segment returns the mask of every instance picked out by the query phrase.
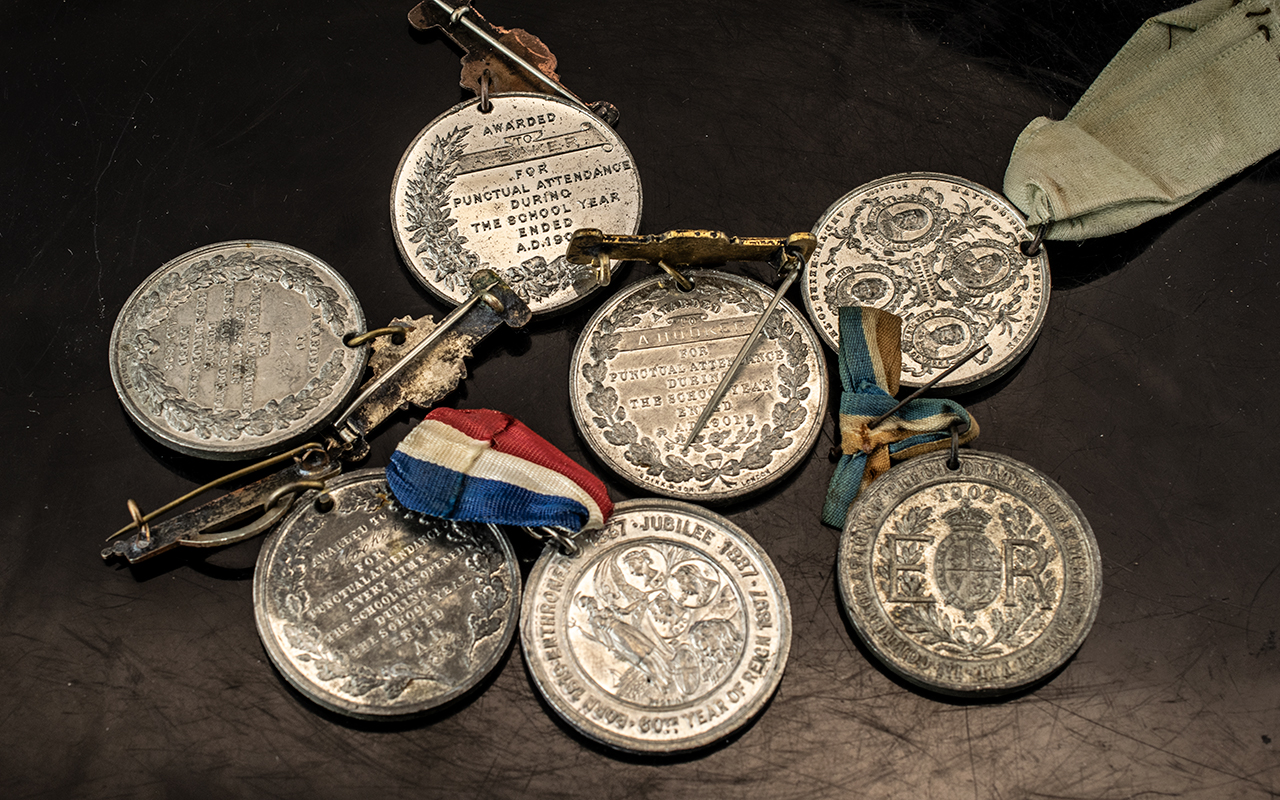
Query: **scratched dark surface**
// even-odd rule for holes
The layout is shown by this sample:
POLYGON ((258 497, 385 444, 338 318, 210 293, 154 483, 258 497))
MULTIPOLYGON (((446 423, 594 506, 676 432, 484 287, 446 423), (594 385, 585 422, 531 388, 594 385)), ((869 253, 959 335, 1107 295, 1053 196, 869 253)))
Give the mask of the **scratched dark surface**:
MULTIPOLYGON (((131 569, 100 561, 101 540, 124 521, 127 496, 150 509, 225 469, 164 451, 130 423, 112 391, 105 348, 116 313, 137 284, 166 260, 203 244, 242 237, 279 240, 320 255, 348 278, 371 321, 444 309, 417 286, 399 260, 388 225, 388 189, 402 151, 421 127, 460 99, 458 51, 439 36, 412 34, 404 19, 411 3, 352 0, 92 3, 9 0, 1 9, 0 180, 2 506, 0 538, 0 795, 7 797, 343 797, 376 793, 421 797, 627 797, 1236 798, 1280 795, 1280 551, 1275 448, 1280 256, 1280 162, 1270 159, 1170 217, 1104 240, 1051 247, 1053 294, 1043 332, 1021 368, 992 388, 961 398, 983 423, 977 447, 1022 459, 1059 481, 1093 522, 1106 578, 1098 620, 1078 654, 1046 684, 1004 701, 963 703, 927 696, 886 675, 851 638, 832 582, 838 533, 819 524, 833 420, 806 466, 778 488, 725 510, 769 551, 790 593, 795 635, 782 688, 758 720, 720 747, 674 760, 622 758, 590 744, 555 720, 533 691, 517 647, 479 693, 445 714, 392 727, 350 722, 322 711, 290 689, 268 662, 253 626, 250 579, 259 541, 131 569)), ((808 230, 831 202, 864 181, 906 170, 946 171, 998 189, 1015 136, 1037 114, 1061 116, 1143 19, 1165 7, 1157 2, 850 2, 487 0, 479 6, 493 22, 535 31, 559 57, 563 81, 584 98, 612 100, 645 185, 643 232, 701 226, 749 236, 808 230)), ((590 307, 484 345, 451 405, 510 410, 567 452, 602 472, 616 500, 638 494, 588 458, 569 418, 566 364, 590 307)), ((405 416, 375 437, 369 465, 382 465, 411 422, 405 416)), ((535 546, 518 542, 527 574, 535 546)))

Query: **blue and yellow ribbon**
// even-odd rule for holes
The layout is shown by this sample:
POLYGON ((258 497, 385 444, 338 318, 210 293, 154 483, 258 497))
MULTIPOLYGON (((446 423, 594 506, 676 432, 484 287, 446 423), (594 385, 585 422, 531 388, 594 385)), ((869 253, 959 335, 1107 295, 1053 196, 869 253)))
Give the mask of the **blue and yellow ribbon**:
POLYGON ((956 401, 934 398, 919 398, 911 401, 873 429, 868 424, 895 406, 901 371, 901 318, 872 307, 840 307, 839 312, 840 336, 839 370, 843 391, 840 408, 841 445, 843 452, 829 486, 822 516, 823 524, 842 528, 850 504, 871 481, 889 470, 891 463, 949 446, 949 427, 955 422, 969 429, 959 437, 962 444, 978 436, 978 423, 956 401))

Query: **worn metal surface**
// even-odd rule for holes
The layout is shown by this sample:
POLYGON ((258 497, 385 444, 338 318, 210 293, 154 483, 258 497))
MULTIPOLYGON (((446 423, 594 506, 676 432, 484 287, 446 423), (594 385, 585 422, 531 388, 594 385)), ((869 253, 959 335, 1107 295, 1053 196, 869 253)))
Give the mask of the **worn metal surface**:
POLYGON ((596 257, 603 256, 616 260, 640 260, 665 263, 673 267, 722 265, 730 261, 777 261, 785 246, 793 248, 800 257, 809 258, 817 243, 812 234, 805 232, 783 237, 732 237, 720 231, 698 230, 673 230, 661 234, 639 235, 621 235, 584 227, 574 232, 568 245, 567 256, 571 263, 590 264, 596 257))
POLYGON ((1005 694, 1043 678, 1068 660, 1084 640, 1098 611, 1102 587, 1101 560, 1091 527, 1069 495, 1039 471, 1000 454, 964 450, 954 471, 947 451, 907 460, 874 482, 851 506, 840 543, 838 577, 843 605, 864 643, 894 672, 927 689, 959 695, 1005 694))
POLYGON ((804 300, 810 315, 829 346, 839 347, 838 307, 842 305, 876 306, 902 317, 902 386, 919 387, 982 344, 987 345, 975 359, 935 385, 936 393, 952 393, 979 388, 1007 373, 1025 356, 1043 325, 1050 291, 1049 266, 1044 246, 1033 258, 1023 254, 1018 246, 1033 239, 1020 212, 998 194, 961 177, 927 173, 909 173, 890 176, 859 186, 831 205, 813 229, 820 242, 816 255, 809 260, 804 278, 804 300))
MULTIPOLYGON (((1051 243, 1052 295, 1039 339, 1018 367, 985 389, 956 397, 982 422, 976 449, 1008 455, 1047 474, 1074 498, 1094 528, 1103 559, 1103 602, 1085 644, 1048 682, 997 700, 956 701, 901 681, 862 646, 841 612, 835 572, 840 531, 819 524, 835 421, 829 409, 814 455, 773 489, 718 509, 764 547, 786 585, 794 625, 783 683, 765 711, 723 744, 679 758, 621 757, 573 731, 540 701, 517 647, 463 704, 407 724, 355 722, 306 702, 272 667, 253 625, 251 574, 262 539, 224 550, 170 553, 134 568, 102 564, 102 538, 125 522, 124 497, 151 509, 228 468, 176 454, 142 434, 118 405, 106 361, 112 320, 134 288, 168 258, 208 242, 253 236, 290 242, 334 264, 354 288, 371 323, 448 311, 401 266, 388 226, 388 185, 406 145, 432 116, 459 100, 457 50, 442 36, 411 31, 403 2, 65 3, 14 0, 0 4, 5 58, 0 300, 0 420, 5 431, 0 576, 0 794, 6 797, 563 798, 1011 798, 1251 800, 1280 793, 1280 510, 1269 430, 1276 426, 1280 165, 1273 159, 1147 228, 1089 243, 1051 243)), ((998 188, 1017 133, 1040 113, 1059 119, 1145 18, 1178 1, 1024 3, 1011 0, 802 0, 778 2, 476 0, 488 19, 536 32, 559 57, 564 82, 586 97, 610 97, 624 112, 620 129, 644 174, 644 233, 691 225, 734 232, 808 230, 834 200, 871 179, 907 171, 945 172, 998 188)), ((593 459, 569 413, 569 357, 594 304, 483 341, 447 405, 508 410, 605 480, 615 500, 646 495, 593 459)), ((412 419, 394 415, 372 438, 368 466, 384 465, 412 419)), ((640 263, 618 274, 606 297, 659 271, 640 263)), ((541 547, 511 539, 526 576, 541 547)), ((733 265, 765 283, 776 279, 768 266, 733 265)))
POLYGON ((175 257, 141 283, 121 309, 112 332, 110 360, 113 381, 125 409, 144 432, 180 452, 212 459, 245 459, 263 457, 307 438, 338 413, 362 378, 368 350, 346 347, 343 338, 364 330, 364 318, 357 299, 347 282, 325 262, 293 246, 268 241, 244 240, 207 245, 175 257))
POLYGON ((475 686, 495 667, 513 638, 519 611, 520 577, 514 554, 504 534, 486 525, 438 520, 402 510, 391 500, 382 469, 367 469, 332 479, 326 490, 334 505, 323 512, 313 503, 300 503, 262 548, 253 579, 254 615, 266 651, 283 676, 307 698, 326 708, 357 718, 375 719, 418 714, 451 701, 475 686))
POLYGON ((405 328, 402 343, 389 336, 375 340, 369 360, 371 377, 349 407, 335 422, 335 443, 350 444, 355 452, 343 453, 345 459, 361 459, 367 454, 366 436, 397 411, 413 406, 426 411, 455 389, 466 376, 465 358, 469 357, 478 343, 499 328, 521 328, 529 322, 532 313, 524 300, 490 270, 479 270, 470 277, 470 297, 437 323, 428 315, 415 320, 405 317, 393 321, 393 325, 405 328))
POLYGON ((818 439, 827 402, 827 373, 820 342, 798 311, 785 300, 778 304, 755 348, 700 435, 685 448, 695 423, 774 295, 766 285, 725 272, 707 270, 687 272, 693 290, 682 292, 671 279, 653 278, 626 287, 600 308, 584 328, 575 347, 568 378, 574 418, 583 439, 603 462, 630 482, 658 494, 704 503, 723 502, 763 490, 801 465, 818 439))
POLYGON ((515 93, 491 97, 493 110, 483 113, 478 100, 457 105, 437 117, 413 139, 395 172, 391 197, 392 226, 403 259, 422 284, 442 298, 458 304, 468 296, 467 281, 478 268, 494 269, 526 300, 535 314, 556 312, 577 304, 599 287, 591 271, 568 263, 564 254, 572 231, 583 226, 630 233, 638 231, 643 201, 638 171, 624 141, 603 121, 580 107, 545 95, 515 93))
POLYGON ((628 752, 669 754, 707 746, 731 735, 763 709, 782 679, 791 642, 791 617, 785 589, 769 558, 750 535, 725 518, 697 506, 667 500, 645 499, 619 503, 605 528, 577 537, 581 552, 569 557, 549 545, 533 568, 521 616, 521 646, 534 683, 550 706, 578 731, 599 742, 628 752))

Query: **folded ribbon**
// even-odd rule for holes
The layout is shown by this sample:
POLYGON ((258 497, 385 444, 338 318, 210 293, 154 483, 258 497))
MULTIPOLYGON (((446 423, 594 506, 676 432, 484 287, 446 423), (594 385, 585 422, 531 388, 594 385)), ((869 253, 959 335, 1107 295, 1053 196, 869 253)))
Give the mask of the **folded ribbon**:
POLYGON ((947 399, 915 398, 873 429, 868 424, 895 406, 901 370, 901 318, 872 307, 840 307, 839 312, 840 342, 839 369, 843 392, 840 408, 841 443, 843 452, 830 483, 822 515, 823 524, 842 528, 849 506, 865 486, 890 468, 891 463, 949 446, 949 428, 953 423, 968 424, 968 430, 959 437, 963 444, 978 436, 979 425, 960 404, 947 399))
POLYGON ((450 519, 535 527, 552 527, 571 532, 601 528, 613 510, 604 483, 513 417, 493 410, 462 410, 437 407, 399 444, 386 471, 389 488, 400 505, 423 514, 450 519))
POLYGON ((1125 230, 1184 205, 1213 186, 1280 148, 1280 14, 1273 13, 1271 0, 1202 0, 1149 19, 1120 51, 1062 122, 1041 117, 1028 124, 1015 145, 1004 180, 1004 194, 1027 215, 1029 226, 1050 223, 1046 238, 1073 240, 1097 237, 1125 230))

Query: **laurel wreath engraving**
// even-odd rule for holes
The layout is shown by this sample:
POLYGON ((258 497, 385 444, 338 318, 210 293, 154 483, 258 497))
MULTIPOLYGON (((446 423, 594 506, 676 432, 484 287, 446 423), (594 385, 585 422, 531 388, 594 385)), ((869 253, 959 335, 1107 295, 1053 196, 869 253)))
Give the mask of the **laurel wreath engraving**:
POLYGON ((416 680, 429 680, 446 685, 457 685, 457 681, 442 668, 455 659, 468 671, 479 642, 502 629, 503 610, 511 595, 505 577, 505 561, 502 552, 481 541, 473 532, 455 523, 448 523, 442 535, 445 542, 471 549, 465 560, 466 569, 476 575, 470 597, 474 610, 467 617, 468 641, 462 641, 457 631, 448 631, 432 643, 415 662, 404 661, 378 666, 352 662, 346 653, 332 648, 324 640, 323 631, 304 617, 312 599, 301 582, 307 573, 308 550, 314 542, 314 534, 281 543, 279 578, 275 583, 278 607, 283 610, 281 629, 294 659, 314 666, 316 679, 324 682, 343 681, 335 690, 347 696, 362 697, 380 689, 385 700, 395 700, 416 680))
MULTIPOLYGON (((957 622, 951 613, 939 609, 940 603, 905 603, 892 608, 889 615, 899 630, 913 638, 917 643, 942 655, 970 658, 984 658, 1001 656, 1020 648, 1040 635, 1051 621, 1051 612, 1041 608, 1041 599, 1026 581, 1017 584, 1015 605, 1011 608, 993 608, 988 612, 989 626, 976 621, 972 614, 964 615, 964 624, 957 622)), ((1049 569, 1056 557, 1058 551, 1025 507, 1001 502, 998 516, 1009 538, 1035 540, 1045 549, 1045 566, 1038 575, 1047 595, 1055 598, 1057 591, 1057 575, 1049 569)), ((894 523, 895 534, 903 535, 920 535, 934 520, 933 507, 911 508, 904 519, 894 523)), ((882 598, 891 596, 890 577, 887 561, 893 557, 891 541, 886 537, 879 544, 880 555, 875 568, 882 598)), ((926 595, 925 574, 912 571, 898 574, 903 595, 922 597, 926 595)), ((905 566, 919 565, 924 559, 924 545, 907 542, 896 553, 896 563, 905 566)), ((1031 567, 1023 554, 1014 566, 1024 569, 1031 567)))
POLYGON ((585 398, 594 415, 592 421, 608 444, 626 448, 623 457, 651 477, 657 477, 676 485, 692 482, 704 490, 719 482, 732 489, 739 474, 762 469, 772 463, 774 453, 793 443, 786 435, 803 425, 808 413, 802 402, 809 397, 808 349, 801 332, 781 312, 772 315, 763 333, 783 350, 786 359, 778 366, 776 389, 783 400, 774 404, 770 421, 757 429, 723 430, 712 433, 691 445, 689 450, 703 455, 702 463, 695 463, 674 452, 677 445, 667 440, 665 448, 647 436, 642 436, 625 411, 616 389, 604 385, 610 361, 618 355, 622 330, 641 324, 640 309, 650 306, 659 318, 683 307, 695 306, 716 314, 727 303, 747 314, 762 314, 764 304, 756 291, 728 284, 709 295, 698 294, 680 296, 660 285, 627 298, 609 315, 602 319, 590 336, 589 358, 580 371, 591 387, 585 398))
MULTIPOLYGON (((410 243, 418 245, 414 254, 431 274, 431 279, 453 293, 470 294, 469 280, 477 270, 488 267, 477 254, 466 246, 469 240, 459 229, 451 210, 452 187, 457 178, 459 158, 466 152, 464 138, 473 126, 455 126, 447 135, 435 137, 429 149, 416 163, 404 195, 405 219, 404 231, 410 243)), ((564 255, 549 263, 540 255, 513 267, 503 266, 500 271, 515 291, 529 303, 543 300, 573 285, 574 273, 564 255)))
POLYGON ((177 307, 190 300, 193 294, 211 287, 252 280, 277 284, 303 295, 337 337, 345 334, 349 313, 338 292, 326 284, 313 269, 283 255, 274 253, 258 254, 247 250, 198 261, 166 275, 132 307, 135 331, 120 343, 121 366, 134 398, 150 416, 162 419, 172 430, 194 433, 202 439, 234 440, 243 435, 262 436, 274 430, 287 428, 329 396, 346 371, 342 353, 336 349, 300 391, 278 399, 273 398, 263 407, 250 412, 233 409, 218 411, 187 400, 180 389, 167 383, 163 371, 149 360, 162 347, 150 331, 165 322, 177 307))

